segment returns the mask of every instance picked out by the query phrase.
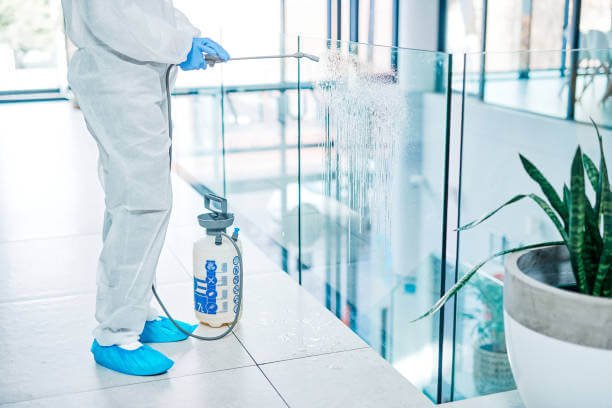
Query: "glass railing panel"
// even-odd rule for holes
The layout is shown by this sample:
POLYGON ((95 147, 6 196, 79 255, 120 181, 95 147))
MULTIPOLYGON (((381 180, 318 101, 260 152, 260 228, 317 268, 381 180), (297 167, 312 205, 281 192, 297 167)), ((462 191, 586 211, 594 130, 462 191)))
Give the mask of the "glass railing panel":
MULTIPOLYGON (((477 230, 462 233, 456 243, 453 227, 476 217, 515 193, 538 191, 521 170, 518 153, 524 153, 546 173, 557 187, 567 179, 569 159, 578 140, 596 158, 594 132, 588 124, 566 120, 550 107, 568 107, 566 78, 536 71, 523 78, 516 72, 502 80, 489 76, 480 83, 481 54, 468 54, 463 72, 463 61, 443 54, 304 38, 284 40, 286 53, 301 51, 319 57, 319 62, 293 59, 227 63, 198 74, 207 76, 194 94, 174 96, 175 168, 201 192, 212 191, 227 196, 240 226, 279 268, 287 272, 433 400, 460 399, 514 388, 504 348, 503 320, 500 315, 504 260, 491 262, 457 299, 456 308, 447 309, 444 327, 438 315, 413 324, 409 321, 427 309, 440 295, 444 280, 448 288, 456 269, 459 276, 494 251, 524 243, 554 238, 555 232, 536 208, 521 202, 477 230), (230 80, 247 71, 259 77, 250 84, 230 80), (447 88, 451 64, 454 68, 452 98, 447 88), (444 232, 450 233, 447 243, 449 256, 444 253, 444 232), (557 85, 563 92, 548 92, 557 85), (484 99, 478 96, 484 83, 484 99), (452 123, 447 122, 452 105, 452 123)), ((601 127, 606 139, 609 134, 606 72, 579 68, 576 73, 575 119, 582 121, 592 117, 601 127)), ((530 53, 530 58, 548 62, 560 55, 530 53)), ((579 51, 565 57, 580 60, 579 51)), ((519 60, 515 52, 503 60, 519 60)), ((273 48, 263 54, 279 53, 273 48)))
POLYGON ((190 183, 202 193, 209 191, 219 194, 224 194, 225 167, 223 151, 223 107, 222 74, 221 69, 216 68, 203 71, 195 71, 189 74, 194 78, 198 76, 209 85, 195 94, 178 94, 172 97, 173 123, 173 168, 179 175, 190 183))
MULTIPOLYGON (((502 91, 498 96, 505 104, 495 103, 467 94, 463 106, 463 129, 459 189, 449 197, 452 214, 459 208, 457 226, 476 219, 519 193, 543 193, 524 171, 518 154, 523 155, 536 165, 559 192, 569 179, 571 161, 578 143, 595 162, 599 161, 596 133, 592 125, 533 113, 546 111, 558 97, 561 105, 566 99, 559 95, 564 79, 542 79, 534 75, 513 87, 513 91, 502 91), (528 102, 530 109, 524 109, 528 102)), ((515 387, 505 348, 502 298, 504 273, 503 258, 499 258, 486 265, 457 298, 454 356, 454 372, 444 381, 453 382, 452 398, 459 399, 509 390, 515 387)), ((459 278, 475 265, 495 252, 526 244, 560 239, 555 228, 545 214, 532 202, 525 200, 506 208, 478 227, 458 234, 458 253, 455 262, 459 278)), ((602 107, 597 103, 587 104, 586 94, 582 106, 584 118, 593 117, 603 135, 608 161, 612 157, 611 130, 605 126, 606 118, 601 115, 602 107)), ((481 55, 467 55, 466 67, 475 65, 470 60, 479 60, 481 55)))
POLYGON ((411 321, 438 298, 445 264, 443 244, 447 147, 447 80, 450 62, 447 54, 302 38, 299 50, 320 57, 318 64, 303 58, 300 63, 300 188, 301 202, 300 223, 301 279, 303 286, 400 371, 405 376, 434 400, 438 390, 439 315, 411 325, 411 321))
MULTIPOLYGON (((236 215, 236 224, 270 259, 277 267, 298 279, 298 250, 299 246, 298 219, 299 208, 298 191, 298 61, 294 58, 271 59, 235 60, 186 75, 174 98, 175 136, 175 166, 184 178, 193 184, 203 194, 208 191, 225 196, 229 202, 230 208, 236 215)), ((246 54, 234 53, 232 57, 254 57, 296 53, 298 46, 297 37, 288 36, 266 47, 254 37, 252 48, 242 44, 240 48, 246 54)), ((232 50, 231 40, 227 48, 232 50)))
MULTIPOLYGON (((280 59, 262 59, 246 61, 235 61, 222 65, 224 89, 224 129, 223 136, 225 175, 225 194, 240 218, 241 226, 247 234, 257 238, 257 244, 279 268, 297 278, 298 234, 298 154, 297 135, 298 131, 297 62, 294 58, 280 59)), ((282 42, 283 48, 279 50, 277 43, 267 49, 254 37, 252 51, 242 56, 264 56, 296 53, 298 44, 296 37, 286 37, 282 42)), ((243 44, 242 49, 249 49, 243 44)))

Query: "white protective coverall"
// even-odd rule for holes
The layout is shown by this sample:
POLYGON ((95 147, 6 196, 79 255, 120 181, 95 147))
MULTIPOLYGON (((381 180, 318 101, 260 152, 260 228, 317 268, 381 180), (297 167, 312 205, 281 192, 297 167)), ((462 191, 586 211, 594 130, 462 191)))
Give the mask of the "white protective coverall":
POLYGON ((169 65, 183 62, 191 48, 193 38, 201 34, 183 14, 174 8, 171 0, 62 0, 67 35, 78 48, 71 60, 68 75, 69 83, 77 98, 90 132, 96 140, 99 150, 99 175, 105 194, 106 209, 103 230, 103 246, 97 274, 96 318, 99 324, 93 332, 96 339, 101 346, 128 344, 137 341, 146 321, 157 317, 156 311, 150 309, 151 289, 159 257, 164 241, 172 204, 169 151, 170 147, 165 84, 165 73, 169 65))

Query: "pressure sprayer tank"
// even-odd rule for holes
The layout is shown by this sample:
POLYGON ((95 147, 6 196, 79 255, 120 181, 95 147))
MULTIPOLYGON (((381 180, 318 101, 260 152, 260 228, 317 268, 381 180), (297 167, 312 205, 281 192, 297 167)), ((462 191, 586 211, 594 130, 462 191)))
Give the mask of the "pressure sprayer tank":
MULTIPOLYGON (((211 327, 218 327, 231 324, 234 320, 240 299, 239 293, 240 287, 240 264, 237 251, 227 237, 219 235, 227 230, 233 223, 235 215, 227 212, 227 202, 224 198, 208 193, 205 197, 205 207, 212 212, 197 216, 199 223, 206 231, 206 235, 194 243, 193 254, 195 315, 200 322, 211 327)), ((238 238, 238 227, 232 233, 232 238, 242 252, 242 246, 238 238)))

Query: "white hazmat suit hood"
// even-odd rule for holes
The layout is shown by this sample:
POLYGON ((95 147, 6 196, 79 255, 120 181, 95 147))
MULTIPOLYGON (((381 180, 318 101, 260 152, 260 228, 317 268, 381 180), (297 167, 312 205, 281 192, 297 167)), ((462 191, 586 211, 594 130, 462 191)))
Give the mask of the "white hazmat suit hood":
POLYGON ((103 246, 97 274, 97 293, 96 318, 99 324, 93 332, 96 339, 101 346, 128 344, 137 341, 146 320, 158 317, 150 308, 151 292, 158 260, 164 241, 172 204, 170 172, 170 144, 167 111, 165 73, 169 65, 182 63, 191 49, 192 39, 201 33, 175 8, 170 0, 62 0, 67 35, 79 48, 71 59, 68 76, 70 85, 83 112, 88 128, 99 148, 99 175, 105 194, 106 209, 103 230, 103 246))

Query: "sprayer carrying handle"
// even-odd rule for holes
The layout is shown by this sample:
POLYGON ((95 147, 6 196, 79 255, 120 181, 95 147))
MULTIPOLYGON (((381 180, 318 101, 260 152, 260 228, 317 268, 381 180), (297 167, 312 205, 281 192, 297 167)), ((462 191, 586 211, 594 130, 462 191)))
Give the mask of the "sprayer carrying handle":
POLYGON ((205 195, 204 200, 205 204, 205 208, 216 214, 227 215, 227 201, 225 198, 218 196, 214 194, 209 193, 205 195))

